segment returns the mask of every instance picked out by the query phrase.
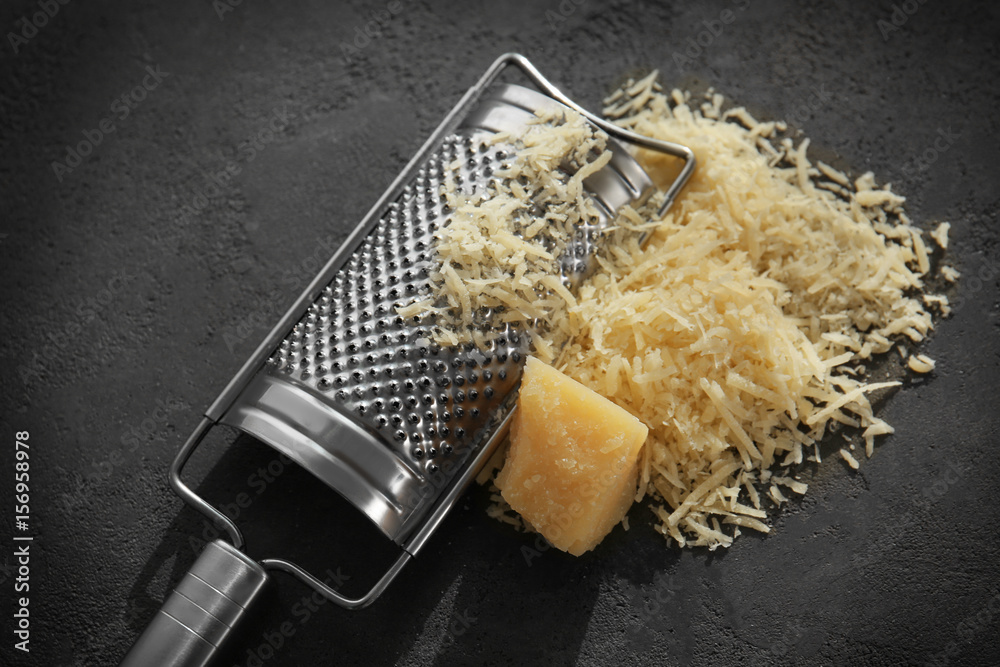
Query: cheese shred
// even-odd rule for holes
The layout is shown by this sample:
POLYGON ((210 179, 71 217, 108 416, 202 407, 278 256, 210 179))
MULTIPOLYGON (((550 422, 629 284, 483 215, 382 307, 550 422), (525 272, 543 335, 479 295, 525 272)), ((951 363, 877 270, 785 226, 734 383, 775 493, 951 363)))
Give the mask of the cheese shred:
MULTIPOLYGON (((520 145, 515 168, 523 193, 507 187, 485 200, 465 200, 450 191, 456 221, 439 233, 438 312, 449 313, 452 335, 461 337, 480 307, 501 308, 514 322, 542 318, 550 323, 547 349, 561 370, 630 411, 647 425, 650 433, 641 454, 638 499, 646 498, 662 535, 682 546, 727 547, 740 527, 767 532, 767 510, 789 501, 782 488, 801 496, 807 488, 791 472, 808 457, 819 462, 819 444, 832 427, 849 426, 863 433, 867 457, 873 454, 876 436, 892 433, 892 426, 875 416, 869 397, 891 391, 900 383, 866 381, 867 367, 876 356, 922 341, 934 327, 930 305, 947 315, 947 298, 922 294, 924 277, 936 260, 903 210, 905 199, 867 173, 856 178, 808 156, 808 143, 780 136, 784 123, 761 123, 741 107, 722 112, 723 98, 712 90, 701 105, 683 91, 661 92, 653 75, 628 85, 606 101, 605 116, 640 134, 687 145, 694 150, 700 166, 662 221, 645 219, 632 210, 622 215, 598 270, 572 295, 555 278, 559 252, 577 225, 591 217, 578 183, 555 166, 575 158, 579 177, 601 167, 607 158, 603 140, 576 117, 542 118, 520 145), (545 233, 529 239, 536 229, 525 202, 546 196, 545 233), (635 229, 648 229, 656 222, 643 246, 635 229)), ((663 189, 677 174, 676 159, 640 148, 635 156, 663 189)), ((913 372, 926 373, 935 368, 931 359, 917 354, 907 361, 913 372)), ((947 247, 947 224, 930 234, 939 248, 947 247)), ((838 454, 854 470, 861 465, 846 448, 838 454)), ((958 278, 954 269, 938 269, 947 280, 958 278)))
MULTIPOLYGON (((581 227, 598 219, 598 211, 590 198, 584 196, 583 180, 607 165, 613 154, 606 148, 607 136, 575 112, 550 110, 539 111, 524 133, 514 137, 500 132, 491 143, 511 147, 515 152, 510 164, 497 171, 488 188, 472 194, 463 191, 455 178, 446 178, 442 194, 453 212, 447 224, 436 232, 436 250, 440 263, 430 277, 436 298, 413 302, 397 309, 403 318, 430 314, 435 317, 434 340, 442 346, 473 342, 483 344, 491 325, 498 321, 535 334, 534 355, 551 363, 557 342, 570 337, 573 325, 566 312, 578 304, 561 279, 559 257, 581 227), (536 337, 543 330, 546 340, 536 337)), ((455 173, 462 162, 458 160, 448 168, 455 173)))

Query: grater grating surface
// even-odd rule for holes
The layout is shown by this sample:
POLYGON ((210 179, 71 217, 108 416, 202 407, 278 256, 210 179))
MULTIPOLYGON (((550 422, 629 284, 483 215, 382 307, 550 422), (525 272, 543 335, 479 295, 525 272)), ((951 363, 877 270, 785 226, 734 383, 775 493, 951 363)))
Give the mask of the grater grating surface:
POLYGON ((430 319, 415 317, 404 321, 396 309, 431 293, 430 274, 434 266, 434 235, 450 212, 440 196, 446 165, 460 157, 468 158, 460 171, 467 192, 504 159, 506 146, 480 147, 481 132, 473 136, 452 135, 383 217, 270 359, 271 369, 326 396, 331 396, 348 412, 392 442, 403 460, 417 473, 436 473, 445 460, 457 464, 485 422, 484 417, 497 410, 516 380, 516 370, 526 349, 524 340, 510 328, 493 332, 491 349, 481 350, 472 345, 443 349, 431 342, 430 319))
MULTIPOLYGON (((402 544, 508 412, 531 338, 514 325, 491 326, 489 312, 482 318, 488 346, 482 349, 470 344, 443 348, 432 342, 432 316, 401 318, 396 309, 432 294, 431 274, 435 266, 435 233, 447 223, 450 212, 441 190, 449 178, 467 195, 483 191, 516 149, 508 143, 490 143, 500 131, 522 132, 536 111, 558 103, 543 94, 506 83, 493 87, 455 132, 443 138, 395 200, 388 204, 375 222, 221 420, 252 434, 292 457, 364 511, 389 537, 402 544)), ((594 264, 601 228, 606 227, 623 204, 643 202, 653 185, 621 145, 609 138, 612 162, 583 182, 598 211, 597 218, 579 226, 559 259, 562 282, 573 288, 594 264)))

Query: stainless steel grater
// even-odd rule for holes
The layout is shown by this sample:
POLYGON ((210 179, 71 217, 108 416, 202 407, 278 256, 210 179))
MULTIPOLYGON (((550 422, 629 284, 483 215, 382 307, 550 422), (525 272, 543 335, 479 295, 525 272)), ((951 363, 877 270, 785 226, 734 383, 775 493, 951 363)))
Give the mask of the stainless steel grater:
POLYGON ((514 395, 529 342, 527 333, 512 326, 488 326, 488 347, 465 345, 443 348, 433 343, 429 321, 398 316, 396 308, 431 293, 430 275, 435 265, 434 238, 450 213, 441 193, 448 164, 461 163, 456 181, 467 194, 485 187, 514 147, 491 141, 499 131, 516 135, 543 107, 571 106, 608 134, 612 161, 583 182, 598 211, 598 219, 580 228, 560 259, 563 282, 573 288, 593 267, 600 232, 624 205, 643 203, 655 189, 649 177, 616 139, 673 155, 685 162, 679 176, 663 196, 662 215, 694 169, 694 155, 686 147, 637 135, 592 116, 561 94, 521 55, 507 54, 499 58, 457 104, 329 262, 293 304, 213 404, 177 456, 169 474, 174 491, 226 531, 232 544, 217 540, 207 548, 124 659, 122 665, 204 665, 210 662, 267 583, 266 569, 286 570, 345 608, 368 606, 422 547, 504 437, 514 409, 514 395), (290 561, 274 558, 254 561, 240 551, 245 543, 235 523, 192 491, 179 477, 184 465, 210 428, 218 423, 238 428, 286 455, 350 501, 402 549, 396 562, 362 598, 347 598, 290 561), (518 67, 539 90, 494 81, 510 64, 518 67))

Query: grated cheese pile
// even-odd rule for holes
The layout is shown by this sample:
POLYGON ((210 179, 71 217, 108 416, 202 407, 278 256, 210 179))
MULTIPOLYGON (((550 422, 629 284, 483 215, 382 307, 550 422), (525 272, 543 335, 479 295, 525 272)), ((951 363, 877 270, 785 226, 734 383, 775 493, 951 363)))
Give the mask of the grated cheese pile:
MULTIPOLYGON (((872 456, 875 438, 894 430, 874 413, 868 396, 900 385, 898 381, 866 382, 867 365, 878 355, 922 341, 933 326, 931 306, 947 316, 949 303, 944 295, 920 294, 933 254, 901 208, 905 199, 867 173, 852 182, 843 172, 808 158, 809 139, 793 143, 781 122, 758 122, 743 108, 723 110, 724 99, 710 90, 701 104, 680 90, 665 94, 655 82, 656 73, 631 83, 606 101, 605 116, 638 133, 687 145, 696 153, 699 168, 644 246, 619 227, 600 261, 601 267, 576 294, 532 301, 532 293, 552 295, 558 291, 548 276, 556 260, 519 247, 524 267, 506 250, 497 255, 487 248, 497 230, 523 234, 541 229, 525 215, 527 199, 515 191, 490 200, 458 203, 480 232, 442 233, 442 295, 468 326, 474 302, 484 294, 509 307, 513 297, 501 293, 511 276, 523 323, 535 317, 556 317, 554 328, 572 336, 556 359, 558 368, 631 412, 650 428, 641 456, 641 479, 637 499, 647 497, 661 533, 682 546, 729 547, 741 527, 768 532, 767 509, 788 501, 784 489, 800 495, 808 489, 791 471, 806 459, 820 461, 819 442, 831 426, 841 424, 861 430, 867 456, 872 456), (489 287, 482 287, 482 266, 490 266, 489 287), (506 209, 519 212, 512 222, 499 220, 506 209)), ((542 192, 578 213, 553 219, 556 239, 568 239, 568 227, 587 216, 579 192, 556 191, 540 168, 526 178, 534 196, 542 192)), ((679 171, 674 159, 642 149, 637 156, 654 179, 665 187, 679 171)), ((918 374, 933 371, 934 361, 921 354, 909 358, 909 367, 918 374)), ((942 224, 932 236, 941 249, 947 245, 948 227, 942 224)), ((854 470, 860 463, 844 448, 840 458, 854 470)), ((530 140, 540 147, 550 140, 538 135, 530 140)), ((624 217, 642 223, 631 209, 624 217)), ((543 352, 557 349, 542 340, 543 352)), ((537 127, 552 127, 550 117, 537 127)))

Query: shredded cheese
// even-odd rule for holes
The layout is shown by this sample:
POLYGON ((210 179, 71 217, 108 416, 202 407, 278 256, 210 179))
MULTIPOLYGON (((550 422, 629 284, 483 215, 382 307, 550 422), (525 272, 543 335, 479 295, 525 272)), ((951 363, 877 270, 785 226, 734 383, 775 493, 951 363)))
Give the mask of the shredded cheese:
POLYGON ((941 249, 947 249, 948 245, 948 235, 951 225, 947 222, 941 222, 938 226, 930 235, 941 249))
MULTIPOLYGON (((741 527, 767 532, 767 507, 789 502, 780 486, 802 495, 808 488, 787 472, 807 458, 820 462, 819 443, 831 424, 862 429, 867 457, 873 455, 875 438, 892 432, 892 426, 875 416, 868 394, 896 387, 898 382, 867 383, 865 362, 896 347, 903 355, 902 339, 919 343, 934 327, 929 305, 947 314, 947 298, 920 293, 930 267, 929 251, 902 208, 906 200, 867 172, 856 179, 808 156, 808 142, 778 136, 785 124, 758 121, 742 108, 723 110, 723 98, 712 90, 699 106, 683 91, 660 92, 653 75, 629 85, 606 100, 605 116, 640 134, 684 144, 694 149, 700 167, 643 247, 635 232, 654 222, 629 209, 618 219, 597 272, 572 295, 550 277, 562 243, 588 214, 574 191, 579 182, 560 173, 551 182, 543 171, 563 158, 548 160, 546 151, 567 155, 566 141, 584 141, 587 151, 574 153, 582 170, 593 170, 593 157, 606 155, 601 139, 581 131, 576 119, 540 118, 537 133, 524 141, 512 172, 522 179, 524 193, 503 186, 490 200, 455 201, 457 228, 442 230, 438 252, 460 277, 459 283, 443 277, 438 311, 468 327, 481 304, 522 312, 521 323, 540 314, 551 323, 544 347, 561 370, 630 411, 646 424, 650 432, 641 454, 638 499, 647 498, 661 534, 682 546, 728 547, 741 527), (548 191, 563 218, 549 217, 544 236, 553 232, 558 242, 547 246, 553 260, 520 245, 541 242, 525 235, 538 231, 524 215, 526 201, 548 191)), ((642 148, 636 156, 661 187, 670 183, 678 171, 674 159, 642 148)), ((928 372, 934 362, 920 354, 907 360, 913 371, 928 372)), ((948 243, 944 224, 930 235, 943 249, 948 243)), ((861 465, 847 449, 838 453, 852 469, 861 465)), ((959 275, 944 265, 939 272, 950 281, 959 275)))
MULTIPOLYGON (((567 338, 573 331, 565 310, 577 303, 560 279, 559 255, 581 225, 596 220, 597 212, 592 201, 584 195, 583 180, 606 165, 613 155, 606 148, 607 137, 574 111, 541 110, 523 134, 515 137, 500 133, 491 142, 512 145, 516 152, 509 167, 497 171, 488 189, 470 195, 462 191, 455 178, 447 178, 442 194, 453 212, 448 223, 436 232, 436 249, 440 263, 430 278, 436 297, 407 304, 397 310, 403 318, 430 314, 435 316, 434 342, 444 345, 472 342, 482 344, 492 318, 525 330, 533 323, 537 335, 539 322, 548 325, 547 340, 536 339, 534 354, 545 361, 553 360, 553 342, 567 338)), ((462 162, 458 160, 448 168, 454 173, 462 162)))
POLYGON ((841 457, 851 468, 855 470, 859 469, 860 465, 853 455, 848 451, 842 448, 838 450, 841 457))
POLYGON ((918 373, 928 373, 935 369, 935 363, 933 359, 923 354, 919 354, 910 357, 908 361, 908 367, 912 370, 918 373))

